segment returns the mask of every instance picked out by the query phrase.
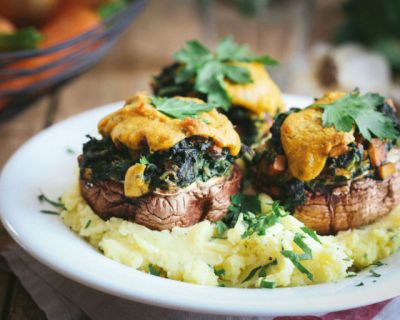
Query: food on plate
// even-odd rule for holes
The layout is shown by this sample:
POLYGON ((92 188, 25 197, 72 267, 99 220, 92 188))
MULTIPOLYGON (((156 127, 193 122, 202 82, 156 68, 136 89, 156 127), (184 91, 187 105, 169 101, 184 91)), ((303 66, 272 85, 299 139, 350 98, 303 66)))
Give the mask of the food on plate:
MULTIPOLYGON (((344 278, 351 263, 342 244, 333 237, 325 237, 313 238, 302 223, 279 208, 276 213, 271 213, 270 198, 261 196, 260 221, 251 223, 248 215, 240 214, 227 231, 219 225, 206 220, 187 228, 175 228, 170 231, 159 231, 151 230, 141 225, 115 217, 105 221, 95 214, 81 195, 78 186, 75 186, 62 197, 66 210, 62 212, 62 218, 66 224, 104 253, 107 257, 134 268, 156 275, 187 282, 214 286, 253 287, 269 288, 301 285, 333 281, 344 278), (262 232, 262 225, 268 221, 272 225, 266 232, 262 232)), ((251 201, 258 200, 257 196, 253 197, 251 201)))
POLYGON ((284 106, 280 90, 270 77, 264 65, 274 65, 278 63, 267 55, 257 56, 251 52, 247 46, 236 44, 231 37, 226 37, 218 45, 214 54, 197 41, 188 41, 185 47, 174 54, 174 63, 166 67, 154 79, 152 85, 155 94, 159 96, 191 96, 198 97, 206 101, 217 103, 235 126, 239 133, 243 143, 250 146, 257 143, 267 134, 273 116, 277 113, 284 110, 284 106))
POLYGON ((99 122, 98 128, 103 138, 99 139, 90 137, 83 147, 83 153, 79 156, 80 178, 80 189, 83 197, 98 216, 105 220, 116 217, 132 221, 155 230, 171 229, 176 226, 187 227, 205 219, 212 221, 219 220, 225 215, 230 204, 230 197, 238 192, 242 176, 241 170, 234 163, 241 150, 240 138, 227 118, 215 109, 215 105, 192 98, 167 98, 151 97, 145 94, 139 94, 127 101, 124 107, 107 116, 99 122))
POLYGON ((368 93, 362 96, 357 90, 347 94, 340 92, 329 92, 304 110, 294 109, 278 115, 271 129, 271 137, 256 158, 254 181, 257 188, 271 195, 291 207, 295 217, 302 221, 305 225, 321 234, 333 234, 339 231, 367 225, 388 214, 400 203, 400 177, 398 171, 400 164, 400 153, 397 142, 400 137, 400 127, 392 102, 376 94, 368 93))

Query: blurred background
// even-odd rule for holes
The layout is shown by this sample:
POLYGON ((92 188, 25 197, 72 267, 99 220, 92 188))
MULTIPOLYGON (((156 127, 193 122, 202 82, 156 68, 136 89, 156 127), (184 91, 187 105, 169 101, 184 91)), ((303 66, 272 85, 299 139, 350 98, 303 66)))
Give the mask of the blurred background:
MULTIPOLYGON (((351 90, 358 86, 362 91, 375 91, 400 101, 400 0, 146 0, 0 0, 0 168, 17 148, 30 137, 51 124, 88 109, 129 97, 139 90, 149 90, 150 79, 165 65, 170 63, 172 53, 182 47, 187 39, 197 39, 213 48, 222 37, 231 33, 238 43, 247 43, 258 54, 266 53, 279 60, 281 65, 268 69, 283 92, 305 95, 318 96, 325 90, 351 90)), ((20 285, 14 276, 0 271, 0 318, 5 315, 11 319, 42 319, 43 315, 20 285)), ((0 246, 11 241, 0 225, 0 246)))

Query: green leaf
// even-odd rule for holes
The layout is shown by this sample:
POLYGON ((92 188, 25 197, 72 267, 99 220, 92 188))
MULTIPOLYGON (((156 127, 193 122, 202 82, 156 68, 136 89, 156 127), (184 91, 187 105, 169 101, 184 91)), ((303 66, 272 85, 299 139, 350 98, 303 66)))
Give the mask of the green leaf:
POLYGON ((263 279, 260 283, 260 287, 263 288, 271 289, 276 288, 276 283, 274 282, 267 281, 263 279))
POLYGON ((156 269, 154 265, 150 264, 149 263, 148 267, 150 274, 151 274, 155 276, 160 276, 160 272, 156 269))
POLYGON ((303 254, 299 256, 301 260, 308 260, 312 259, 312 252, 308 245, 303 241, 303 238, 304 236, 298 233, 296 233, 293 241, 299 248, 303 250, 304 253, 303 254))
POLYGON ((227 36, 222 39, 217 46, 216 53, 217 56, 219 60, 240 61, 249 57, 251 53, 251 52, 247 45, 239 45, 234 42, 232 36, 227 36))
POLYGON ((214 272, 216 276, 221 276, 225 275, 225 269, 214 269, 214 272))
POLYGON ((145 165, 146 165, 150 164, 149 160, 145 157, 147 156, 142 155, 139 160, 139 163, 145 165))
POLYGON ((184 48, 174 53, 173 57, 175 61, 185 64, 185 68, 190 70, 199 68, 207 61, 212 59, 213 57, 212 53, 204 46, 199 42, 195 40, 191 40, 186 42, 186 44, 184 48))
POLYGON ((300 261, 301 260, 299 255, 298 255, 292 251, 286 250, 282 250, 281 253, 283 256, 291 260, 291 261, 296 268, 302 273, 306 275, 309 280, 313 281, 313 277, 312 273, 301 264, 300 261))
POLYGON ((84 228, 85 229, 89 228, 90 224, 91 226, 92 220, 88 220, 84 228))
POLYGON ((304 226, 304 227, 301 228, 302 231, 308 235, 313 239, 321 244, 321 242, 318 236, 315 231, 308 228, 304 226))
POLYGON ((277 261, 276 259, 264 265, 252 269, 248 275, 242 282, 243 283, 250 280, 251 279, 258 273, 259 273, 259 277, 265 277, 267 269, 272 266, 277 265, 277 261))
POLYGON ((279 64, 279 61, 278 61, 274 59, 268 55, 261 55, 263 56, 258 56, 254 58, 251 59, 252 62, 256 62, 261 63, 265 65, 267 65, 274 66, 279 64))
POLYGON ((219 238, 222 237, 224 233, 228 230, 228 226, 221 220, 215 222, 217 232, 217 236, 215 237, 219 238))
POLYGON ((224 72, 227 78, 234 83, 240 84, 251 83, 253 82, 249 71, 246 69, 242 67, 231 65, 225 65, 224 68, 224 72))
POLYGON ((184 99, 170 98, 152 97, 151 102, 156 109, 160 112, 172 118, 183 119, 189 117, 195 117, 201 113, 210 111, 216 107, 216 105, 212 103, 199 103, 192 101, 184 99))
POLYGON ((384 98, 378 94, 368 93, 362 96, 355 90, 342 98, 330 104, 319 104, 316 106, 324 109, 322 118, 324 128, 333 125, 337 130, 347 132, 351 131, 354 125, 357 127, 361 135, 367 140, 371 140, 372 136, 373 135, 383 140, 387 139, 394 140, 400 138, 400 133, 392 119, 386 116, 377 110, 377 107, 384 103, 384 98))

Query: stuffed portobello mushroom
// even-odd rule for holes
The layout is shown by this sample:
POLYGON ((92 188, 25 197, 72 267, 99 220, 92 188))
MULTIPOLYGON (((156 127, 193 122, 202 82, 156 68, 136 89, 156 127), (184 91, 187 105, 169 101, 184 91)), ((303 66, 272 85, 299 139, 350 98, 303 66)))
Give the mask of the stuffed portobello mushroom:
POLYGON ((274 65, 278 63, 267 55, 257 57, 245 46, 234 43, 231 37, 227 37, 218 44, 215 54, 211 52, 198 41, 187 41, 186 47, 174 54, 174 63, 166 67, 154 79, 152 85, 155 95, 168 97, 177 96, 184 96, 197 97, 209 102, 214 102, 221 106, 220 111, 227 115, 239 133, 244 144, 251 146, 256 144, 267 135, 273 116, 284 110, 284 106, 279 89, 270 77, 264 65, 274 65))
POLYGON ((339 231, 362 226, 373 222, 393 210, 400 202, 400 177, 398 172, 400 164, 400 153, 397 143, 400 136, 400 128, 393 103, 376 94, 361 95, 357 90, 347 94, 336 92, 330 92, 305 109, 293 109, 277 116, 271 130, 271 137, 256 156, 254 171, 254 184, 258 189, 268 193, 288 206, 297 218, 320 234, 334 234, 339 231))
POLYGON ((234 163, 240 152, 241 143, 238 135, 227 118, 216 110, 214 105, 192 98, 162 98, 150 97, 145 94, 139 94, 127 102, 123 108, 107 116, 99 122, 98 127, 102 139, 90 137, 83 147, 83 152, 79 157, 81 194, 97 215, 106 220, 112 217, 117 217, 134 222, 155 230, 171 229, 176 226, 187 227, 205 219, 216 221, 224 216, 230 204, 230 197, 238 192, 242 176, 241 171, 234 163))

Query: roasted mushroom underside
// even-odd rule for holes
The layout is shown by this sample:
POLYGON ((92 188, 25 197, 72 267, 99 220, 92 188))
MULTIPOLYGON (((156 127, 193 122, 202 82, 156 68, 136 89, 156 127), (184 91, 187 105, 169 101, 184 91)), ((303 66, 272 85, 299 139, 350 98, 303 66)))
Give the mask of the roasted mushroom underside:
POLYGON ((108 220, 112 217, 116 217, 131 221, 145 226, 154 230, 169 230, 176 226, 181 227, 187 227, 206 219, 212 221, 216 221, 222 218, 227 212, 230 201, 230 197, 239 191, 242 175, 241 171, 235 164, 231 176, 227 177, 215 177, 210 179, 206 182, 196 182, 187 187, 180 189, 176 192, 170 193, 160 190, 154 191, 137 198, 125 198, 123 185, 112 181, 103 181, 95 183, 81 179, 80 184, 81 194, 96 214, 104 220, 108 220))

